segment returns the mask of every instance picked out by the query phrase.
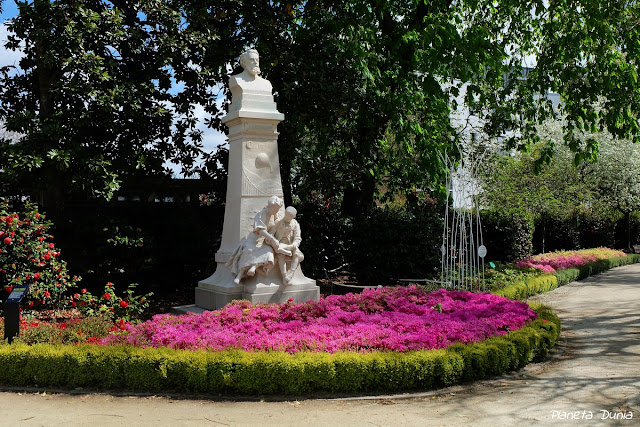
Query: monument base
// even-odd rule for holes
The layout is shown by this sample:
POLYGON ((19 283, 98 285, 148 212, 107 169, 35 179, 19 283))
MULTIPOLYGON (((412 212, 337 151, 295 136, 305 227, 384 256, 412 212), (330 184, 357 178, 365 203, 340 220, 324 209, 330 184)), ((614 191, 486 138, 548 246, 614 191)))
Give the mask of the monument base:
POLYGON ((291 299, 296 303, 306 302, 310 300, 318 301, 320 296, 320 289, 315 280, 305 277, 299 265, 289 284, 285 285, 276 265, 274 266, 266 276, 258 274, 252 277, 245 278, 238 284, 233 283, 234 277, 229 269, 223 263, 218 262, 216 272, 210 277, 199 282, 195 292, 195 305, 206 310, 214 310, 222 308, 234 300, 247 300, 253 303, 284 303, 291 299))

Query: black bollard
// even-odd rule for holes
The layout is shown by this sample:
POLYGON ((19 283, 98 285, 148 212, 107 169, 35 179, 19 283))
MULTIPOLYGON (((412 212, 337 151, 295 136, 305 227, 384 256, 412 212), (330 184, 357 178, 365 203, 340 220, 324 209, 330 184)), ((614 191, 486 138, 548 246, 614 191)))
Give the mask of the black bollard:
POLYGON ((12 343, 14 337, 19 336, 20 314, 20 305, 21 301, 28 291, 30 285, 21 285, 19 286, 15 286, 11 292, 4 305, 5 321, 5 329, 4 338, 8 340, 9 343, 12 343))

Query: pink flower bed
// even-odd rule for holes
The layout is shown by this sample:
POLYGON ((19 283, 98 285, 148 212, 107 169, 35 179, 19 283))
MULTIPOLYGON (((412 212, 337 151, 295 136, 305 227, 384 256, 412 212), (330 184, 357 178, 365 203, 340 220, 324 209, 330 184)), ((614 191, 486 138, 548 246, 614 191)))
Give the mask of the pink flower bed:
POLYGON ((236 302, 220 310, 183 316, 157 315, 150 321, 127 327, 125 332, 108 336, 101 341, 102 345, 119 344, 143 346, 214 350, 237 349, 249 351, 279 350, 293 353, 301 351, 367 351, 380 350, 403 351, 444 348, 458 342, 466 343, 480 341, 495 335, 502 335, 519 328, 538 316, 527 304, 490 294, 477 294, 469 292, 441 290, 429 293, 415 286, 366 290, 360 294, 349 294, 342 296, 330 296, 317 302, 255 305, 245 301, 236 302))
POLYGON ((528 259, 522 260, 516 262, 517 267, 522 268, 535 268, 547 273, 552 273, 557 270, 571 268, 600 260, 616 257, 622 257, 627 255, 623 252, 605 248, 596 248, 577 251, 562 251, 537 255, 528 259))

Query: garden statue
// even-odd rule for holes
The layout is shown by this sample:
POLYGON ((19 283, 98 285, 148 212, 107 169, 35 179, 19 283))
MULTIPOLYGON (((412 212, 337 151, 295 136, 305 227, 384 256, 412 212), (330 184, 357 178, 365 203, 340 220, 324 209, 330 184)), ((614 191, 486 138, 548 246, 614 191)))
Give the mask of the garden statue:
POLYGON ((302 240, 301 235, 300 226, 296 220, 297 210, 291 206, 286 208, 283 218, 276 223, 273 231, 273 235, 279 244, 276 254, 277 261, 284 283, 288 284, 291 280, 304 256, 299 247, 302 240))
POLYGON ((176 308, 175 312, 222 308, 233 300, 244 299, 254 302, 285 302, 290 299, 299 302, 319 299, 319 289, 314 280, 304 276, 299 265, 304 257, 298 248, 300 242, 300 229, 295 217, 295 209, 289 208, 288 213, 282 211, 283 197, 277 142, 277 124, 285 118, 278 110, 273 98, 271 82, 260 76, 259 55, 255 49, 249 49, 240 56, 239 61, 244 71, 229 78, 229 87, 232 97, 228 113, 221 121, 228 127, 229 157, 227 189, 223 230, 220 247, 215 256, 217 267, 213 275, 199 282, 195 292, 196 305, 176 308), (273 268, 277 263, 279 268, 273 268))
POLYGON ((234 283, 239 284, 242 279, 246 277, 253 277, 257 271, 263 275, 266 276, 274 265, 274 251, 277 251, 279 246, 278 240, 269 232, 273 230, 277 220, 279 212, 284 203, 278 196, 274 196, 269 199, 267 206, 255 215, 253 226, 253 230, 247 237, 242 239, 226 265, 235 276, 234 283))
POLYGON ((257 273, 267 276, 277 260, 283 283, 288 285, 304 257, 299 248, 302 239, 299 225, 295 218, 297 212, 294 207, 288 207, 282 216, 280 209, 284 202, 278 197, 274 196, 268 200, 268 205, 257 214, 254 219, 254 229, 247 237, 242 239, 226 264, 235 277, 233 283, 238 284, 247 277, 252 277, 257 273))

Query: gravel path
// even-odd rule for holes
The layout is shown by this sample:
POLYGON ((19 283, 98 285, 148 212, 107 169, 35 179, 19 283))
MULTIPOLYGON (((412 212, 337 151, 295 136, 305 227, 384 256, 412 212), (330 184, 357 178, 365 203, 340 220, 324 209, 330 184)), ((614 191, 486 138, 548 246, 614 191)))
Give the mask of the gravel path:
POLYGON ((139 396, 96 394, 67 394, 24 392, 4 389, 0 394, 0 425, 23 426, 228 426, 331 426, 335 425, 354 426, 441 426, 616 425, 629 426, 640 425, 640 280, 640 264, 617 268, 580 282, 573 283, 532 299, 551 306, 563 321, 562 340, 549 361, 529 366, 515 373, 499 378, 425 393, 364 398, 307 400, 295 401, 227 401, 180 399, 175 397, 139 396))

